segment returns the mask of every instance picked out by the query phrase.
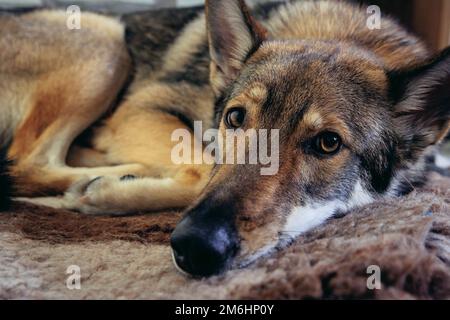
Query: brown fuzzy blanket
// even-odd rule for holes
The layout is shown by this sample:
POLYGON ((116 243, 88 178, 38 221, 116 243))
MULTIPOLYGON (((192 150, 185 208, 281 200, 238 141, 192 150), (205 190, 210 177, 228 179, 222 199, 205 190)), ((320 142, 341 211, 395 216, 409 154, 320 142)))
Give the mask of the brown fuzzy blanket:
POLYGON ((330 298, 414 298, 450 298, 450 180, 433 173, 427 186, 401 199, 384 200, 354 211, 302 236, 290 247, 245 269, 231 271, 223 276, 202 280, 190 279, 178 273, 172 265, 168 239, 181 214, 174 212, 123 217, 93 217, 16 203, 10 212, 0 214, 0 298, 54 299, 153 298, 267 299, 330 298), (81 272, 81 290, 70 290, 66 287, 67 269, 71 265, 79 265, 81 272), (379 265, 381 272, 381 290, 367 289, 367 268, 371 265, 379 265))

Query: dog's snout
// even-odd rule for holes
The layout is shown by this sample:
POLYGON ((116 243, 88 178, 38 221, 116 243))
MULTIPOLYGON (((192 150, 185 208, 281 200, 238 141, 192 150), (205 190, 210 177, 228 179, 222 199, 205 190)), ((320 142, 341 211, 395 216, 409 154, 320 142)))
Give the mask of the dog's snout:
POLYGON ((186 217, 180 223, 173 232, 171 239, 171 244, 175 262, 181 270, 195 276, 210 276, 221 272, 236 253, 237 249, 237 245, 234 233, 224 227, 210 226, 203 224, 197 224, 190 218, 186 217))

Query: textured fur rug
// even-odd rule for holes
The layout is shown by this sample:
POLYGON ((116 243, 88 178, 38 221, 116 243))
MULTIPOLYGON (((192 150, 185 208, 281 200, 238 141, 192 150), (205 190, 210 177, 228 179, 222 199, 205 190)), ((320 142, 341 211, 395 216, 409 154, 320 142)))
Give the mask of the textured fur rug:
POLYGON ((288 299, 307 298, 450 298, 450 179, 433 174, 427 186, 401 199, 385 200, 351 212, 344 217, 334 219, 325 225, 301 237, 290 247, 245 269, 229 271, 226 275, 205 280, 194 280, 179 274, 172 265, 168 239, 180 214, 175 212, 124 217, 93 217, 16 203, 10 212, 0 214, 0 298, 8 299, 25 298, 29 299, 120 298, 213 298, 288 299), (71 264, 81 267, 81 290, 70 290, 66 287, 67 269, 71 264), (378 290, 367 290, 367 268, 371 265, 378 265, 381 270, 382 289, 378 290))

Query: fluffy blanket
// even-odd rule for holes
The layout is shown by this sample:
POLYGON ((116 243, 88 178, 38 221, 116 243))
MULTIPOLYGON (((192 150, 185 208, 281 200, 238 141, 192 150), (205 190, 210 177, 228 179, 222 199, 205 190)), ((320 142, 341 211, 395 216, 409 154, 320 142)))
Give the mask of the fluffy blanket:
POLYGON ((202 280, 191 279, 178 273, 172 264, 168 238, 181 214, 175 212, 119 217, 96 217, 16 203, 10 212, 0 214, 0 298, 7 299, 73 299, 170 298, 255 299, 340 298, 415 299, 450 298, 450 179, 434 174, 427 186, 401 199, 384 200, 353 211, 302 236, 289 247, 244 269, 230 271, 224 275, 202 280), (68 267, 72 265, 80 266, 81 289, 69 289, 66 284, 68 267), (372 290, 367 288, 368 268, 372 265, 379 266, 381 273, 381 288, 372 290))

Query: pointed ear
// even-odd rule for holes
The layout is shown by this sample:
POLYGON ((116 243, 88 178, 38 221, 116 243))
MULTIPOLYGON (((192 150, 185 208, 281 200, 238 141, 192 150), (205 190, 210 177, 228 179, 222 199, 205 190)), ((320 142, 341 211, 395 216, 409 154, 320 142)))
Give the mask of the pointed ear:
POLYGON ((253 52, 257 50, 266 37, 266 30, 251 16, 248 8, 243 0, 206 0, 206 14, 207 28, 211 61, 211 67, 210 76, 211 84, 215 92, 218 97, 230 83, 236 79, 245 61, 253 52))
POLYGON ((438 56, 432 59, 427 63, 422 66, 407 72, 396 72, 390 74, 392 96, 397 102, 395 109, 394 109, 397 128, 400 134, 400 138, 409 146, 410 151, 420 151, 431 145, 437 144, 443 140, 449 131, 450 119, 450 46, 438 56))

